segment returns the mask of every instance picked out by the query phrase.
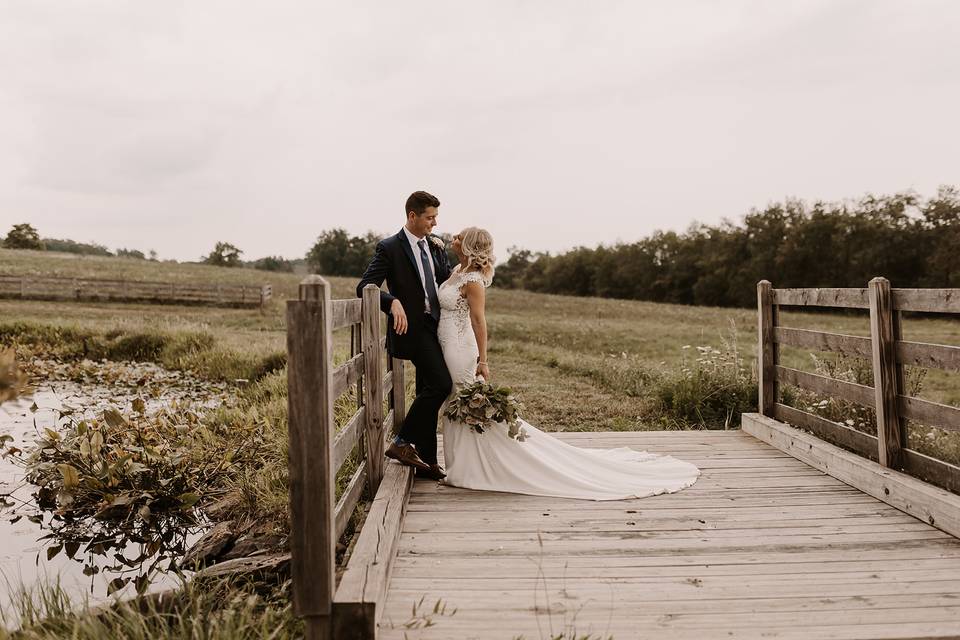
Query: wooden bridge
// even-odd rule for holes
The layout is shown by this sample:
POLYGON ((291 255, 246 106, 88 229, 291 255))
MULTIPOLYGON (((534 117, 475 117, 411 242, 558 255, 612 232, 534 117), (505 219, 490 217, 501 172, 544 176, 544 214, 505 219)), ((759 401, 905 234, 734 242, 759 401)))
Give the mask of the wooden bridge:
POLYGON ((635 500, 595 502, 465 490, 412 479, 408 468, 382 462, 383 440, 404 415, 402 366, 384 373, 377 289, 368 287, 363 300, 331 301, 326 283, 315 276, 301 286, 301 300, 288 303, 292 544, 295 611, 306 620, 306 638, 477 639, 726 638, 960 638, 960 468, 908 448, 907 418, 958 432, 958 409, 904 395, 902 366, 914 364, 960 370, 960 348, 907 342, 900 335, 900 311, 960 313, 959 290, 895 290, 878 278, 867 289, 775 290, 766 282, 758 287, 759 325, 760 413, 742 415, 743 430, 556 434, 574 445, 592 447, 622 446, 670 454, 697 464, 704 473, 694 486, 677 493, 635 500), (859 354, 873 360, 875 386, 868 387, 801 372, 779 365, 780 344, 859 354), (846 336, 779 326, 779 306, 808 305, 870 308, 871 337, 846 336), (785 384, 858 402, 876 411, 876 437, 782 403, 785 384), (337 584, 333 548, 366 485, 374 498, 337 584), (335 433, 332 405, 340 394, 358 383, 362 407, 335 433), (353 354, 342 366, 332 367, 332 331, 352 326, 353 354), (333 478, 351 452, 364 458, 335 503, 333 478))

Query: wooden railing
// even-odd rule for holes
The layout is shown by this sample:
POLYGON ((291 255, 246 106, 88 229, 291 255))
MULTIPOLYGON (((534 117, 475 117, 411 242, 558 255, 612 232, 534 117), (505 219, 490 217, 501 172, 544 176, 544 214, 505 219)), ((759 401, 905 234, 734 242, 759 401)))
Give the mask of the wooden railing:
POLYGON ((393 554, 412 476, 406 467, 384 464, 384 441, 405 416, 403 363, 386 356, 388 371, 383 372, 384 341, 381 337, 379 288, 368 284, 361 299, 331 300, 329 284, 319 276, 309 276, 299 286, 299 299, 287 302, 289 472, 291 523, 291 561, 294 613, 305 618, 307 639, 373 638, 381 612, 393 554), (338 587, 335 582, 335 545, 347 526, 365 488, 374 499, 338 587), (358 408, 338 431, 334 418, 334 404, 350 388, 355 388, 358 408), (333 331, 350 328, 351 348, 349 359, 338 367, 333 366, 333 331), (338 501, 334 500, 337 474, 356 448, 361 459, 338 501), (385 397, 390 410, 383 413, 385 397))
POLYGON ((904 365, 960 371, 960 347, 907 341, 902 339, 902 312, 919 312, 960 315, 960 289, 892 289, 885 278, 874 278, 866 289, 774 289, 769 281, 758 282, 759 347, 758 352, 759 410, 762 414, 803 428, 826 440, 878 462, 883 466, 904 472, 954 492, 960 492, 960 467, 907 447, 906 421, 910 420, 952 432, 960 432, 960 408, 906 395, 904 365), (833 352, 872 361, 873 387, 798 370, 780 365, 780 345, 833 352), (789 384, 825 396, 843 399, 874 410, 876 417, 876 436, 781 403, 779 386, 789 384), (785 306, 869 309, 870 338, 780 326, 779 309, 785 306))
POLYGON ((232 306, 262 306, 272 298, 272 286, 201 284, 115 279, 81 278, 0 274, 0 298, 48 300, 103 301, 133 302, 137 301, 182 304, 198 304, 232 306))

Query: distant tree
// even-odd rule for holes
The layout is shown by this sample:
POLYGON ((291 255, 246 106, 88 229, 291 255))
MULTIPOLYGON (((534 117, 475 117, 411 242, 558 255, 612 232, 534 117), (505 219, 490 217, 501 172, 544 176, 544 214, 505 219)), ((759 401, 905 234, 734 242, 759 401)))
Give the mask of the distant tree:
POLYGON ((285 272, 292 273, 295 267, 291 261, 279 256, 268 256, 246 264, 250 267, 254 269, 278 272, 285 272))
POLYGON ((67 239, 43 238, 42 242, 47 251, 71 253, 85 255, 111 256, 114 254, 105 246, 94 243, 83 243, 67 239))
POLYGON ((449 264, 453 267, 459 263, 459 259, 454 250, 452 244, 453 235, 446 233, 440 233, 436 234, 433 234, 442 240, 445 246, 449 264))
POLYGON ((28 249, 43 250, 44 246, 36 229, 28 223, 15 224, 7 235, 3 243, 3 248, 14 249, 28 249))
POLYGON ((124 257, 145 260, 146 258, 145 254, 141 251, 137 250, 131 250, 122 248, 118 249, 116 255, 119 257, 124 257))
POLYGON ((362 236, 351 236, 343 229, 338 228, 322 232, 306 257, 308 265, 313 272, 325 275, 358 277, 362 274, 373 255, 376 244, 380 238, 377 234, 370 232, 362 236))
POLYGON ((242 266, 240 256, 243 252, 233 245, 229 243, 221 242, 217 242, 213 251, 202 259, 204 263, 217 266, 234 267, 242 266))
POLYGON ((924 241, 921 245, 929 251, 925 276, 921 285, 931 287, 960 287, 960 217, 960 191, 955 187, 941 187, 936 197, 927 202, 922 208, 924 223, 924 241))
POLYGON ((156 251, 151 249, 148 253, 148 259, 151 261, 158 261, 158 255, 156 251))
POLYGON ((514 245, 507 249, 509 257, 505 260, 496 265, 494 283, 496 286, 508 289, 524 288, 524 277, 532 259, 532 253, 528 250, 522 249, 514 245))

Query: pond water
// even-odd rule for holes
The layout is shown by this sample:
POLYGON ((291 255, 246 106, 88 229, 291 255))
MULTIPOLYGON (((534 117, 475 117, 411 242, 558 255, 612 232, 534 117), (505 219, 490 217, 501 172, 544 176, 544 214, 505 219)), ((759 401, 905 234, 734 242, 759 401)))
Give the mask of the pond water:
MULTIPOLYGON (((108 587, 114 579, 141 575, 158 553, 174 558, 203 535, 204 523, 185 527, 182 521, 168 522, 150 533, 163 542, 158 546, 132 541, 109 530, 110 523, 97 523, 85 533, 89 538, 79 544, 64 534, 63 520, 38 509, 35 494, 38 488, 24 481, 25 470, 10 457, 0 459, 0 490, 12 505, 0 512, 0 606, 9 615, 10 596, 23 587, 30 588, 40 583, 59 583, 78 603, 87 597, 91 603, 132 595, 135 591, 133 581, 108 596, 108 587)), ((176 403, 201 408, 228 402, 233 394, 226 384, 212 384, 179 372, 167 371, 154 365, 138 363, 85 363, 69 365, 39 361, 27 370, 43 372, 44 378, 31 396, 0 404, 0 435, 7 434, 13 437, 12 445, 28 451, 36 435, 48 428, 61 431, 67 420, 90 419, 113 407, 129 407, 135 399, 143 400, 147 415, 176 403), (73 416, 63 417, 62 411, 73 411, 73 416)), ((149 591, 161 590, 177 583, 179 579, 175 574, 161 572, 151 575, 149 591)))

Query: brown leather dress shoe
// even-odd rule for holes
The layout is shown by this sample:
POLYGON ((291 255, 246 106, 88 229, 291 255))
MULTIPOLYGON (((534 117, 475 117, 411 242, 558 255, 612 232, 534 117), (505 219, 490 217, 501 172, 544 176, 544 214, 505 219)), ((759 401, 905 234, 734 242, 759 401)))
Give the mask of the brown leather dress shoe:
POLYGON ((417 478, 424 478, 432 480, 439 481, 447 476, 439 465, 431 465, 427 470, 416 468, 415 474, 417 478))
POLYGON ((392 442, 385 452, 386 457, 394 459, 403 464, 425 472, 430 471, 431 467, 421 459, 416 450, 414 445, 407 443, 400 445, 392 442))

